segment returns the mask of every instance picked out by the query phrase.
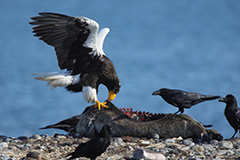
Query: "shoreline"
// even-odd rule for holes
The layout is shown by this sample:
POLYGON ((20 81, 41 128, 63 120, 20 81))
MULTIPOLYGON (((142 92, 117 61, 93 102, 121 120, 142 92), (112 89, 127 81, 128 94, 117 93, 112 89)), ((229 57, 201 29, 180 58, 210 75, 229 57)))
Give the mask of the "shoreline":
MULTIPOLYGON (((111 144, 105 152, 100 156, 96 158, 99 160, 122 159, 133 159, 133 152, 137 149, 141 149, 149 151, 153 151, 155 153, 160 153, 164 155, 166 159, 233 159, 240 158, 240 138, 229 139, 221 140, 223 141, 212 140, 209 142, 195 142, 190 138, 184 139, 181 137, 162 139, 156 139, 138 138, 127 136, 128 137, 116 138, 112 138, 111 144)), ((45 134, 41 135, 35 134, 31 137, 21 136, 17 138, 4 136, 0 136, 0 160, 12 160, 23 159, 27 160, 34 159, 38 160, 57 159, 67 159, 65 156, 69 153, 74 151, 77 146, 81 143, 85 142, 89 140, 89 138, 83 137, 79 138, 66 135, 62 134, 55 134, 51 136, 45 134)), ((85 158, 79 158, 82 159, 87 159, 85 158)))

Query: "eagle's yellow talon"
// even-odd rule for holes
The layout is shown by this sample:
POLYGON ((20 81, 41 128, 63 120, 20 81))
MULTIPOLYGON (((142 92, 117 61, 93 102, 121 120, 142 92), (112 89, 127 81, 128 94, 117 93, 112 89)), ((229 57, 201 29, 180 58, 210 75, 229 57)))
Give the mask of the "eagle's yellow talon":
POLYGON ((102 103, 97 100, 95 105, 94 106, 100 110, 101 110, 101 106, 103 108, 107 108, 109 107, 105 104, 108 102, 102 102, 102 103))

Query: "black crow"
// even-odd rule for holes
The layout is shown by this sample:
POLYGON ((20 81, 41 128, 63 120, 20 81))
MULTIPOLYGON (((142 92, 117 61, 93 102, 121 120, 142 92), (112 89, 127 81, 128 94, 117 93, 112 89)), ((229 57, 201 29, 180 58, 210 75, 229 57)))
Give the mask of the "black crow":
POLYGON ((43 81, 48 81, 48 83, 52 88, 61 87, 65 87, 68 91, 75 92, 83 92, 84 97, 87 102, 96 103, 96 107, 100 109, 103 107, 108 108, 105 102, 102 103, 98 101, 97 94, 99 85, 102 84, 106 86, 109 92, 108 99, 110 102, 114 99, 121 86, 114 66, 112 62, 105 54, 103 50, 103 43, 106 36, 110 30, 106 28, 99 30, 99 24, 93 20, 85 17, 74 17, 56 13, 43 12, 38 14, 41 16, 31 17, 33 21, 29 24, 36 25, 33 29, 34 36, 40 37, 39 39, 52 46, 55 48, 59 66, 61 70, 67 70, 63 72, 54 72, 39 74, 35 74, 40 76, 34 78, 43 81))
POLYGON ((184 108, 191 108, 191 106, 195 105, 201 102, 208 100, 212 100, 220 98, 220 96, 208 95, 203 95, 198 93, 182 91, 183 90, 171 89, 163 88, 159 90, 153 92, 152 95, 159 95, 168 103, 173 105, 174 106, 179 108, 179 110, 175 113, 173 114, 178 114, 176 113, 181 112, 181 115, 184 111, 184 108))
POLYGON ((97 137, 94 138, 87 142, 83 143, 82 143, 76 148, 75 152, 73 152, 67 155, 68 156, 72 155, 71 156, 68 160, 80 157, 84 157, 91 158, 91 160, 94 160, 104 152, 110 144, 110 127, 106 125, 102 127, 102 129, 97 137))
MULTIPOLYGON (((218 101, 221 102, 227 103, 226 104, 225 112, 224 113, 226 118, 231 126, 234 128, 235 132, 231 138, 231 139, 234 138, 234 137, 239 129, 240 129, 240 110, 237 106, 237 101, 235 97, 233 95, 229 94, 224 98, 222 98, 218 101)), ((239 132, 240 134, 240 131, 239 132)))

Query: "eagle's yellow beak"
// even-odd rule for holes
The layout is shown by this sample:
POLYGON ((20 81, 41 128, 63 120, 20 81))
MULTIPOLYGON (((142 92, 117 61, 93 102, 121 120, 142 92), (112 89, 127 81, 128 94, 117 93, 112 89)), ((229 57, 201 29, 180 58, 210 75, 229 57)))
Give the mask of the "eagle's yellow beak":
POLYGON ((109 91, 108 100, 111 101, 115 99, 116 95, 113 91, 109 91))

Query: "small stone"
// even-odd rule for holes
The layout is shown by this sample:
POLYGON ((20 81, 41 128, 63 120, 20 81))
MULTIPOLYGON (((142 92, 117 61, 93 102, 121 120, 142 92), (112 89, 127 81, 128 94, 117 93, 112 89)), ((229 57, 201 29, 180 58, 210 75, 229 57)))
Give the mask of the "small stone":
POLYGON ((50 136, 47 134, 41 134, 40 136, 43 138, 48 138, 50 136))
POLYGON ((3 149, 8 148, 8 144, 5 142, 1 142, 0 145, 0 150, 3 149))
POLYGON ((7 136, 1 135, 0 134, 0 139, 3 140, 7 138, 7 136))
POLYGON ((185 151, 187 150, 190 150, 190 147, 188 146, 184 147, 183 147, 180 149, 185 151))
POLYGON ((130 151, 135 150, 130 146, 128 146, 128 148, 130 151))
POLYGON ((174 137, 173 140, 176 142, 182 141, 184 139, 180 136, 178 138, 174 137))
POLYGON ((164 143, 174 143, 176 142, 172 139, 169 138, 165 140, 164 143))
POLYGON ((122 138, 116 137, 114 138, 112 138, 111 141, 111 145, 118 146, 120 145, 121 146, 125 145, 123 143, 123 142, 122 138))
POLYGON ((37 134, 34 134, 34 136, 33 134, 31 138, 36 139, 41 139, 41 136, 37 134))
POLYGON ((213 151, 215 149, 211 146, 213 145, 207 144, 203 144, 202 146, 205 150, 209 151, 213 151))
POLYGON ((240 149, 236 149, 235 152, 236 155, 240 155, 240 149))
POLYGON ((22 141, 25 141, 29 138, 25 136, 21 136, 17 138, 22 141))
POLYGON ((25 146, 30 148, 32 145, 28 143, 26 143, 25 146))
POLYGON ((182 144, 189 146, 194 146, 195 144, 195 143, 188 139, 186 139, 182 141, 182 144))
POLYGON ((26 160, 34 159, 35 160, 42 160, 40 153, 36 151, 30 151, 26 156, 26 160))
POLYGON ((67 138, 62 134, 60 134, 56 133, 52 136, 55 138, 67 138))
POLYGON ((160 138, 159 134, 155 133, 152 133, 152 132, 148 134, 147 138, 159 139, 160 138))
POLYGON ((235 149, 240 149, 240 142, 233 142, 233 145, 235 149))
POLYGON ((3 139, 3 142, 11 142, 13 139, 9 137, 5 137, 7 138, 3 139))
POLYGON ((17 148, 22 149, 24 146, 25 145, 16 145, 17 148))
POLYGON ((139 145, 140 146, 146 146, 150 145, 150 142, 148 141, 141 141, 139 145))
POLYGON ((227 150, 225 154, 225 155, 229 155, 227 156, 232 155, 234 154, 234 151, 230 150, 227 150))
POLYGON ((223 155, 225 155, 227 151, 228 150, 218 150, 218 154, 223 155))
POLYGON ((204 147, 197 144, 198 145, 193 146, 192 149, 194 151, 200 153, 198 152, 203 152, 204 151, 204 147))
POLYGON ((59 144, 64 147, 65 146, 71 146, 73 144, 69 141, 66 141, 66 142, 59 144))
POLYGON ((144 149, 136 149, 133 153, 133 158, 138 160, 140 159, 144 159, 159 160, 165 160, 166 158, 163 154, 155 152, 143 150, 144 149))
POLYGON ((233 148, 233 144, 229 141, 223 141, 219 142, 219 147, 223 149, 232 149, 233 148))
POLYGON ((216 140, 212 140, 211 139, 210 144, 215 145, 215 146, 219 144, 220 143, 216 140))

